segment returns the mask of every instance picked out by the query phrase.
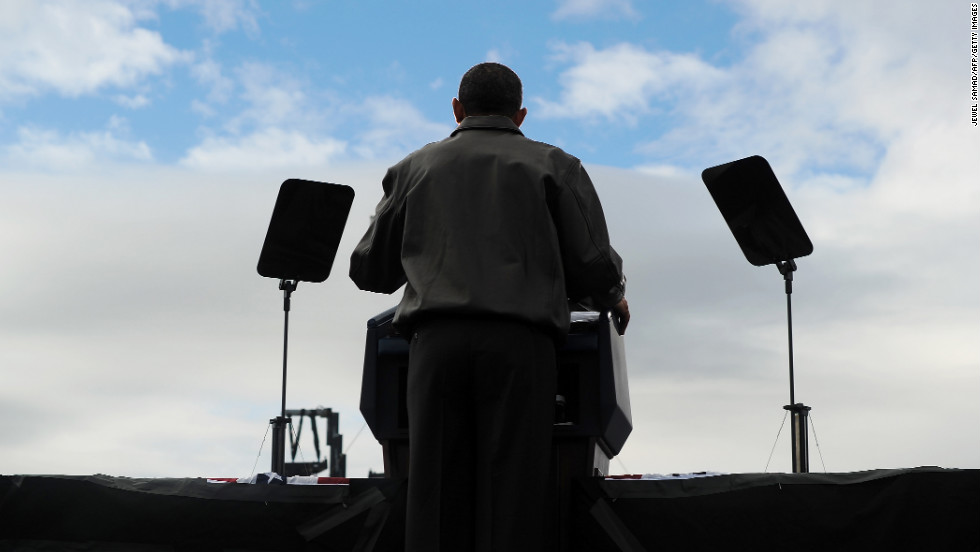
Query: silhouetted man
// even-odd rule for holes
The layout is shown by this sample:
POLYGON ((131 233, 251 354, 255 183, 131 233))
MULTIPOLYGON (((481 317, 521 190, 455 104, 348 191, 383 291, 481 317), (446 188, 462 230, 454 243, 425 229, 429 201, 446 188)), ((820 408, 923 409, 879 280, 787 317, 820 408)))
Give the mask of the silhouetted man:
POLYGON ((482 63, 466 72, 452 105, 458 126, 448 138, 419 149, 388 170, 382 184, 384 193, 370 227, 352 255, 350 276, 361 289, 391 294, 404 284, 406 289, 395 313, 394 326, 411 338, 407 392, 410 448, 406 551, 539 551, 547 546, 544 531, 548 514, 548 477, 556 382, 556 343, 564 339, 569 327, 569 299, 590 301, 597 309, 613 309, 623 331, 629 318, 621 259, 610 245, 605 220, 592 183, 578 159, 553 146, 527 139, 519 129, 526 115, 520 78, 508 68, 496 63, 482 63))

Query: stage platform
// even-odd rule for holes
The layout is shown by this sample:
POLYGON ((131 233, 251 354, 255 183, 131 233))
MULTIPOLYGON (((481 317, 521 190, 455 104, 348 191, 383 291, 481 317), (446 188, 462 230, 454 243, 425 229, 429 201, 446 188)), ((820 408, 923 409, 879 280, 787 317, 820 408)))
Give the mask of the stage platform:
MULTIPOLYGON (((569 549, 578 551, 711 550, 980 550, 980 470, 921 468, 826 474, 741 474, 659 479, 578 479, 573 481, 569 549)), ((392 479, 321 479, 322 485, 247 484, 193 479, 136 479, 98 475, 86 476, 0 475, 0 550, 109 550, 114 551, 203 550, 400 551, 404 525, 405 481, 392 479)))

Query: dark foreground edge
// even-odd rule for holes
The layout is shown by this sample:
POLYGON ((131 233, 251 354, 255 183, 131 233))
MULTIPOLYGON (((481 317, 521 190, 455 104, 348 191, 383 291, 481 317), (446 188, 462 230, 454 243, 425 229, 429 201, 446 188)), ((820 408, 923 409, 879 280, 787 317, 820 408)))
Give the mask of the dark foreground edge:
MULTIPOLYGON (((893 546, 899 549, 980 550, 980 470, 920 468, 829 474, 741 474, 685 479, 647 480, 578 479, 574 482, 568 535, 554 541, 566 543, 569 550, 608 551, 753 549, 758 550, 869 550, 893 546)), ((0 550, 214 550, 399 551, 404 530, 405 482, 391 479, 350 479, 334 485, 253 485, 209 482, 205 479, 136 479, 123 477, 18 475, 0 477, 0 550)))

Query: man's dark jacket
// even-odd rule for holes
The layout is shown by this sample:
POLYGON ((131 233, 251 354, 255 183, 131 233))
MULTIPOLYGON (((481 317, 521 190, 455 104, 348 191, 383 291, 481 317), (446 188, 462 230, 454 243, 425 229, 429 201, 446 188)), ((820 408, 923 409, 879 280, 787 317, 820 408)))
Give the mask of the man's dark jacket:
POLYGON ((468 116, 448 138, 419 149, 388 170, 383 182, 384 195, 368 230, 351 255, 350 277, 363 290, 390 294, 407 282, 394 322, 397 327, 406 329, 431 316, 496 316, 530 322, 560 336, 567 332, 569 323, 568 300, 588 300, 601 309, 611 307, 624 297, 622 260, 610 245, 604 215, 593 185, 579 160, 556 147, 527 139, 509 118, 498 116, 468 116))

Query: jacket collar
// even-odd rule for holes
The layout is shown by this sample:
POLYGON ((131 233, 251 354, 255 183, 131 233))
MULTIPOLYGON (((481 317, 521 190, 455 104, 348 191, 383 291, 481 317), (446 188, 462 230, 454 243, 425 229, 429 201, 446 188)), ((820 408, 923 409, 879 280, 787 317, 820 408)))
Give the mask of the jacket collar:
POLYGON ((509 118, 505 116, 495 115, 487 116, 466 116, 450 136, 454 136, 461 131, 466 130, 504 130, 523 135, 517 125, 509 118))

